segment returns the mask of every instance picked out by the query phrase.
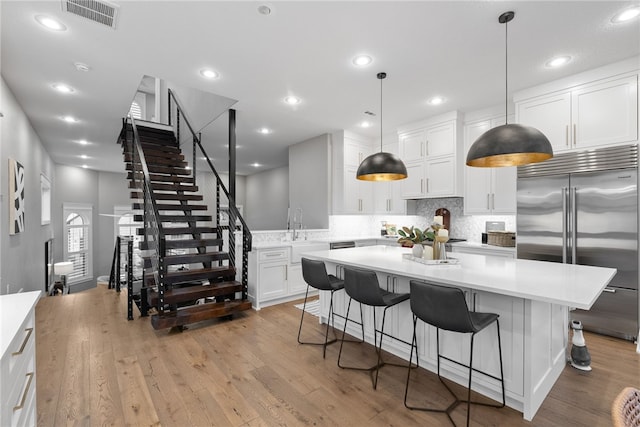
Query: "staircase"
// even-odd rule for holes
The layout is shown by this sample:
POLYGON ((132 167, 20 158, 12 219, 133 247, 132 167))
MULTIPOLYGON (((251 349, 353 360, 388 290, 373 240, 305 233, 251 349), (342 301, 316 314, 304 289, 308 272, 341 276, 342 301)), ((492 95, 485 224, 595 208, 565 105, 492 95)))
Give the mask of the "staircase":
POLYGON ((202 213, 208 209, 198 191, 194 173, 188 169, 173 129, 138 125, 134 119, 129 118, 124 121, 119 140, 121 144, 133 201, 132 208, 144 212, 135 218, 145 226, 138 229, 138 235, 144 236, 144 242, 140 244, 144 261, 143 293, 146 297, 142 303, 156 309, 150 320, 155 329, 178 327, 182 329, 184 325, 212 318, 229 317, 237 312, 250 309, 251 305, 247 298, 247 254, 251 247, 251 235, 237 209, 217 173, 216 218, 202 213), (241 282, 236 280, 235 238, 236 218, 240 219, 243 236, 243 259, 244 265, 241 282), (229 198, 230 227, 219 223, 221 189, 229 198), (226 241, 229 252, 222 251, 226 241))

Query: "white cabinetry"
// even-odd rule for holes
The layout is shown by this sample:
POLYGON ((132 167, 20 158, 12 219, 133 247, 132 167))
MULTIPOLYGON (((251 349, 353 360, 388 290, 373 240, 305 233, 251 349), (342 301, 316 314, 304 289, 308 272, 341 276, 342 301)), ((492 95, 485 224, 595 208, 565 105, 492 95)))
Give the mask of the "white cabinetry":
MULTIPOLYGON (((465 215, 480 214, 516 214, 517 171, 517 167, 485 168, 464 166, 464 211, 465 215)), ((504 115, 466 123, 464 127, 464 149, 465 157, 473 143, 483 134, 490 129, 505 123, 504 115)))
MULTIPOLYGON (((303 297, 307 289, 307 285, 303 278, 301 262, 301 253, 329 249, 329 243, 297 241, 296 242, 284 243, 280 246, 260 248, 254 248, 249 254, 248 296, 254 308, 258 310, 264 307, 289 301, 303 297)), ((310 289, 310 294, 318 292, 310 289)))
POLYGON ((408 173, 408 179, 401 181, 401 196, 406 199, 457 196, 461 195, 462 179, 462 170, 459 162, 462 150, 460 126, 461 122, 460 116, 456 111, 418 123, 410 124, 399 129, 399 147, 400 157, 405 163, 408 173))
POLYGON ((516 105, 516 119, 518 123, 536 128, 546 135, 556 152, 638 142, 638 77, 637 70, 633 72, 610 74, 605 73, 614 73, 610 67, 602 71, 595 71, 576 76, 571 80, 564 80, 560 82, 526 90, 514 97, 516 105))
MULTIPOLYGON (((406 201, 402 198, 401 193, 402 181, 382 181, 370 183, 373 187, 374 205, 374 213, 381 214, 397 214, 402 215, 406 214, 406 201)), ((398 142, 384 145, 383 144, 382 151, 394 154, 399 155, 398 142)))
POLYGON ((364 214, 373 213, 373 183, 356 179, 357 170, 362 160, 373 152, 371 141, 362 136, 344 131, 332 133, 332 169, 333 183, 332 190, 334 214, 364 214))
POLYGON ((36 337, 35 326, 35 307, 40 295, 39 291, 0 296, 0 426, 35 426, 37 421, 36 416, 36 378, 35 341, 36 337))

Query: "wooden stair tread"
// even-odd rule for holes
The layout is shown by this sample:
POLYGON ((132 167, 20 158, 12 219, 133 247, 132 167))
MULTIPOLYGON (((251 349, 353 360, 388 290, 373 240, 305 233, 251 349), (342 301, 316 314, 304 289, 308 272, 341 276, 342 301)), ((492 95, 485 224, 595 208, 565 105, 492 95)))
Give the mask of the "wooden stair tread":
MULTIPOLYGON (((197 253, 188 254, 174 255, 166 255, 164 258, 166 265, 188 264, 217 261, 226 260, 230 258, 228 252, 218 251, 213 252, 197 253)), ((144 259, 149 257, 142 256, 143 260, 144 259)))
MULTIPOLYGON (((151 158, 174 159, 183 161, 185 160, 184 156, 181 152, 177 151, 173 151, 159 150, 154 147, 147 146, 143 146, 143 152, 146 159, 151 158)), ((123 154, 127 159, 131 159, 134 151, 130 147, 125 145, 122 150, 123 154)))
MULTIPOLYGON (((159 211, 184 211, 207 210, 209 206, 203 205, 199 205, 177 204, 167 204, 155 203, 159 211)), ((132 209, 139 210, 143 209, 143 203, 132 203, 132 209)))
MULTIPOLYGON (((207 285, 199 285, 179 287, 164 291, 164 300, 165 304, 178 304, 184 302, 197 300, 202 298, 228 295, 233 293, 242 291, 242 283, 235 281, 229 281, 225 282, 220 282, 207 285)), ((158 292, 151 290, 148 294, 149 304, 156 307, 158 303, 158 292)))
MULTIPOLYGON (((194 177, 188 177, 175 175, 157 174, 150 173, 150 178, 149 176, 151 182, 164 182, 185 183, 194 184, 194 177)), ((132 180, 134 177, 134 172, 129 171, 127 175, 127 179, 132 180)), ((142 178, 142 173, 136 173, 136 178, 142 178)))
MULTIPOLYGON (((154 193, 154 198, 157 200, 171 200, 194 201, 202 201, 204 196, 197 194, 182 194, 160 193, 154 193)), ((143 199, 143 192, 131 192, 130 194, 132 199, 143 199)))
POLYGON ((235 268, 228 266, 216 266, 216 267, 197 269, 175 271, 166 273, 164 277, 164 282, 167 284, 175 284, 204 279, 219 279, 217 280, 228 278, 235 277, 235 268))
MULTIPOLYGON (((163 227, 163 233, 166 235, 189 235, 207 233, 217 233, 217 228, 213 227, 163 227)), ((144 229, 138 228, 138 235, 144 235, 144 229)))
MULTIPOLYGON (((158 173, 178 175, 187 176, 191 176, 191 170, 185 168, 164 166, 151 165, 147 165, 149 173, 158 173)), ((135 169, 132 163, 128 162, 129 163, 125 163, 125 170, 130 171, 136 170, 135 169)))
POLYGON ((213 239, 171 239, 165 241, 165 245, 166 249, 187 248, 208 247, 212 247, 221 246, 223 243, 223 239, 215 238, 213 239))
POLYGON ((167 312, 163 314, 155 314, 151 316, 151 322, 154 329, 164 329, 174 327, 225 316, 238 312, 251 309, 251 302, 246 300, 234 300, 232 301, 200 304, 187 307, 175 311, 167 312))

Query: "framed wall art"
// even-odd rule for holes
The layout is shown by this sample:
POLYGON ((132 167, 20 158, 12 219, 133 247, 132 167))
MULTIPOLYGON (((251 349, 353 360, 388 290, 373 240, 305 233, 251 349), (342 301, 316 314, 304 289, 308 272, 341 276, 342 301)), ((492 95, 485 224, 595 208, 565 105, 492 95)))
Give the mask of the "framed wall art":
POLYGON ((14 159, 9 159, 9 181, 10 221, 9 231, 11 235, 17 234, 23 232, 25 229, 25 171, 23 166, 14 159))

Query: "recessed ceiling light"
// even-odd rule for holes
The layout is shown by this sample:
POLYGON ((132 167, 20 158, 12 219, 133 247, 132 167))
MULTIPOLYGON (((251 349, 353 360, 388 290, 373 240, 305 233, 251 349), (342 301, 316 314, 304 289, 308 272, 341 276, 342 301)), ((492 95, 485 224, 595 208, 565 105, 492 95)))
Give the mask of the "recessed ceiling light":
POLYGON ((39 24, 51 30, 58 31, 64 31, 68 28, 64 24, 52 18, 46 16, 40 15, 36 15, 35 19, 39 24))
POLYGON ((610 21, 614 23, 619 23, 623 22, 628 21, 639 16, 640 14, 640 6, 635 6, 626 9, 616 14, 610 21))
POLYGON ((364 128, 368 128, 372 126, 372 124, 371 123, 367 121, 364 121, 360 123, 360 127, 364 128))
POLYGON ((270 15, 272 11, 271 7, 270 7, 267 5, 260 5, 257 9, 258 13, 262 14, 263 15, 270 15))
POLYGON ((558 56, 546 62, 545 66, 548 68, 557 68, 562 66, 565 65, 571 61, 571 56, 558 56))
POLYGON ((261 166, 261 164, 260 164, 256 162, 257 163, 252 163, 251 166, 256 168, 261 166))
POLYGON ((352 60, 352 62, 355 66, 362 67, 366 66, 372 63, 372 59, 370 56, 366 55, 357 55, 359 56, 355 56, 352 60))
POLYGON ((444 103, 445 101, 445 99, 443 97, 439 96, 435 96, 426 101, 431 105, 440 105, 444 103))
POLYGON ((82 168, 87 169, 88 167, 88 165, 84 164, 83 163, 82 168))
POLYGON ((74 89, 69 86, 65 84, 59 83, 51 85, 53 88, 58 91, 66 94, 74 92, 74 89))
POLYGON ((264 134, 271 134, 272 132, 272 130, 268 128, 264 127, 258 130, 259 133, 264 134))
POLYGON ((62 120, 68 123, 76 123, 78 120, 75 118, 71 116, 66 116, 62 117, 62 120))
POLYGON ((204 77, 208 79, 215 79, 219 78, 219 73, 211 69, 202 69, 200 72, 200 74, 204 77))
POLYGON ((87 145, 88 143, 88 141, 83 139, 84 140, 78 140, 77 142, 82 145, 87 145))
POLYGON ((298 97, 294 96, 288 96, 284 98, 284 102, 290 105, 296 105, 300 103, 301 101, 298 97))
POLYGON ((86 64, 79 62, 75 62, 74 65, 77 70, 83 72, 88 72, 90 69, 90 67, 86 64))
POLYGON ((88 159, 88 156, 84 154, 83 154, 79 156, 81 157, 80 158, 84 159, 88 159))

